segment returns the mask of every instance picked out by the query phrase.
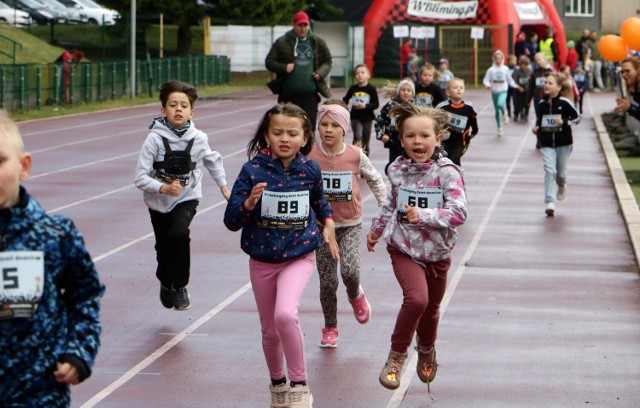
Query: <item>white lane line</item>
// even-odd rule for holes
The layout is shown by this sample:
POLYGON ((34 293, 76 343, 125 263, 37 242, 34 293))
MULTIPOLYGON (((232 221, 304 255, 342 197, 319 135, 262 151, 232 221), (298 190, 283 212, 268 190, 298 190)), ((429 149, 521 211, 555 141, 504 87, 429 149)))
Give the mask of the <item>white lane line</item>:
POLYGON ((95 395, 81 406, 81 408, 88 408, 93 407, 111 394, 133 377, 149 366, 192 333, 219 313, 230 304, 249 290, 251 287, 251 283, 246 283, 223 301, 181 332, 172 338, 143 360, 109 385, 95 395))
MULTIPOLYGON (((459 263, 458 264, 454 273, 450 278, 445 295, 441 304, 441 321, 444 316, 453 295, 466 269, 466 263, 470 260, 478 245, 495 210, 521 154, 530 137, 524 137, 517 151, 496 192, 493 199, 486 212, 481 222, 477 231, 459 263)), ((386 408, 395 408, 399 407, 416 372, 415 367, 417 363, 417 353, 410 348, 409 352, 410 356, 406 361, 401 379, 401 383, 399 388, 395 390, 386 408)), ((525 134, 529 135, 533 125, 530 125, 525 134)))

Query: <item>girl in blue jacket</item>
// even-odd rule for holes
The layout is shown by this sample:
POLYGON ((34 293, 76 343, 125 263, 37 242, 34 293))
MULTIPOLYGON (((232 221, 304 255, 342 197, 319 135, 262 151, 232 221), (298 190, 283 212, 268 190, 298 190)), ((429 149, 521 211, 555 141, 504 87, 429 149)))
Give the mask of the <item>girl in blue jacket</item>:
POLYGON ((262 345, 271 380, 271 406, 287 406, 296 402, 302 406, 311 406, 313 398, 306 383, 307 373, 304 352, 304 340, 298 318, 298 305, 314 269, 316 249, 326 243, 334 259, 339 259, 331 207, 324 198, 320 166, 305 156, 313 145, 313 131, 306 113, 293 103, 277 104, 265 113, 255 135, 248 145, 249 160, 242 168, 234 184, 224 217, 224 222, 228 229, 234 231, 242 229, 241 248, 250 256, 249 271, 262 329, 262 345), (291 384, 287 383, 284 367, 285 357, 291 384), (317 219, 324 227, 321 235, 318 228, 317 219))

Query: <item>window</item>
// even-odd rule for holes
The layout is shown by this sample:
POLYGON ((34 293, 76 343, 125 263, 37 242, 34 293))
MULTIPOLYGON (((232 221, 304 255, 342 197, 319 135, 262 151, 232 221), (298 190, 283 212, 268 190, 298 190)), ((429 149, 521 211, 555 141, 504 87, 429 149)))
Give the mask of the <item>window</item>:
POLYGON ((594 13, 595 5, 594 7, 595 0, 566 0, 565 7, 565 16, 582 17, 593 17, 594 13))

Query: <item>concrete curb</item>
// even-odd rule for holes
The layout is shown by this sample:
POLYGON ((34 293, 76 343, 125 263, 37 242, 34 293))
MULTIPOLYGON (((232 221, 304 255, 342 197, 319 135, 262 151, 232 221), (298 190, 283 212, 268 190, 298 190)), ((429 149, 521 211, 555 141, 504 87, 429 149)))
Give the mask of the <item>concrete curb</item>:
POLYGON ((597 134, 605 157, 618 199, 619 203, 631 242, 636 260, 636 264, 640 265, 640 211, 634 195, 629 184, 615 149, 600 115, 594 115, 594 121, 597 134))

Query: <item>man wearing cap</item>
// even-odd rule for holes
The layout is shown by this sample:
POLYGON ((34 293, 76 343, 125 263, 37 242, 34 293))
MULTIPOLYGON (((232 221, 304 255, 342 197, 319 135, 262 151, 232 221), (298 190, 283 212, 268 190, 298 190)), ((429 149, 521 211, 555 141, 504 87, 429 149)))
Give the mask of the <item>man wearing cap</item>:
POLYGON ((312 33, 309 26, 310 22, 308 15, 304 12, 300 11, 293 16, 293 29, 276 39, 265 59, 265 65, 268 70, 276 74, 276 79, 268 84, 273 92, 278 94, 278 103, 290 102, 300 106, 307 114, 314 129, 320 99, 318 93, 327 98, 332 97, 325 79, 330 73, 332 66, 332 56, 325 41, 312 33))

